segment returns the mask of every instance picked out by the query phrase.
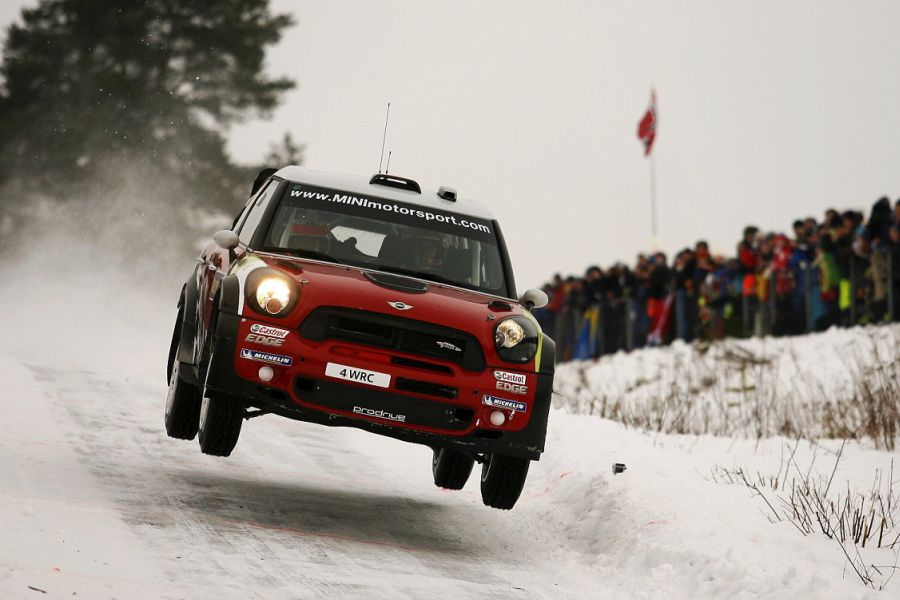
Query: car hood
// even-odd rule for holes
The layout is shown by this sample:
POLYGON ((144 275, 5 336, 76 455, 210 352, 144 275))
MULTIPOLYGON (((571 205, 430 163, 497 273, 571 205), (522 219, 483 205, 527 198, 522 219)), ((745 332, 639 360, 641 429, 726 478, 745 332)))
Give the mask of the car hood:
POLYGON ((268 266, 289 276, 296 282, 301 295, 298 307, 290 320, 302 321, 312 308, 330 306, 374 312, 428 322, 466 331, 479 335, 484 331, 491 331, 495 323, 504 317, 527 314, 519 304, 511 300, 430 281, 389 273, 307 259, 258 253, 254 255, 268 266))

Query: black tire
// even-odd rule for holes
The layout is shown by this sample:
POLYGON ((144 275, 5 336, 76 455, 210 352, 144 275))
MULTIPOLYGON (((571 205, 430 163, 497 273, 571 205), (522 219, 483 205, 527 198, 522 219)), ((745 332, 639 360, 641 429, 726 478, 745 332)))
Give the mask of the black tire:
POLYGON ((531 460, 527 459, 498 454, 490 454, 485 457, 487 461, 483 464, 481 482, 481 491, 484 504, 493 508, 508 510, 513 508, 523 489, 531 460))
POLYGON ((459 490, 463 488, 470 477, 474 464, 474 457, 449 449, 443 448, 434 450, 432 468, 435 486, 452 490, 459 490))
POLYGON ((186 382, 181 378, 180 374, 185 365, 177 360, 177 348, 180 340, 183 318, 183 306, 179 311, 174 330, 167 371, 169 379, 169 386, 166 403, 164 422, 167 435, 172 438, 190 440, 196 436, 198 429, 201 401, 201 394, 199 388, 186 382))
POLYGON ((207 455, 226 457, 230 455, 238 441, 245 413, 245 408, 240 402, 224 397, 207 397, 202 400, 200 412, 199 435, 200 450, 207 455))

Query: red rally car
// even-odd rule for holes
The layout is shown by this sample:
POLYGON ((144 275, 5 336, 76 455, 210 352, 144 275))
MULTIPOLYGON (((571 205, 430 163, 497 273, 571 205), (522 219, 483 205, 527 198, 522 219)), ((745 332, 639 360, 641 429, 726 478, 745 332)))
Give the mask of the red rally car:
POLYGON ((169 357, 169 384, 164 427, 171 438, 191 439, 198 434, 203 453, 227 457, 235 447, 244 421, 267 413, 330 426, 350 426, 433 448, 433 482, 443 488, 462 489, 476 461, 482 464, 481 489, 485 505, 510 510, 521 493, 530 463, 543 452, 554 377, 555 347, 529 312, 548 302, 541 290, 528 290, 517 301, 513 275, 500 227, 483 205, 458 197, 454 190, 423 191, 415 181, 382 173, 367 179, 290 167, 263 170, 254 183, 251 197, 230 230, 219 231, 200 257, 181 293, 169 357))

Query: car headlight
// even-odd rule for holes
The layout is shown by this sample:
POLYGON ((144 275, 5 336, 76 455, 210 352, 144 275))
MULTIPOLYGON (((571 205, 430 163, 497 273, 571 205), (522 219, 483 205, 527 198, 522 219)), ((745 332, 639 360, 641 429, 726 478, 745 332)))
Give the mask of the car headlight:
POLYGON ((268 316, 279 317, 287 316, 296 304, 299 298, 299 292, 293 282, 279 272, 272 269, 265 268, 255 270, 248 276, 246 284, 248 304, 257 312, 268 316))
POLYGON ((273 277, 262 280, 257 288, 255 297, 258 305, 270 314, 278 314, 290 303, 290 289, 285 281, 280 278, 273 277))
POLYGON ((525 363, 533 359, 537 352, 540 334, 535 324, 529 319, 522 317, 513 317, 501 321, 494 330, 495 347, 500 358, 505 361, 517 363, 525 363))
POLYGON ((512 348, 521 342, 525 336, 525 330, 515 319, 508 319, 501 322, 497 327, 495 331, 495 343, 498 348, 512 348))

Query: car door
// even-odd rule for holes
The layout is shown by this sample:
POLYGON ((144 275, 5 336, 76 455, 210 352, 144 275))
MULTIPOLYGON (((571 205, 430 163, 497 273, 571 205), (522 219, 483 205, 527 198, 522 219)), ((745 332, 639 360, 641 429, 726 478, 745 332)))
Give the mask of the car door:
POLYGON ((247 204, 231 228, 238 233, 242 245, 232 250, 220 247, 214 241, 207 246, 198 261, 199 295, 201 324, 199 328, 197 348, 203 348, 208 331, 211 325, 215 307, 214 302, 221 281, 228 273, 232 264, 247 253, 244 247, 248 245, 256 229, 259 225, 266 208, 278 188, 278 181, 270 180, 247 204))

